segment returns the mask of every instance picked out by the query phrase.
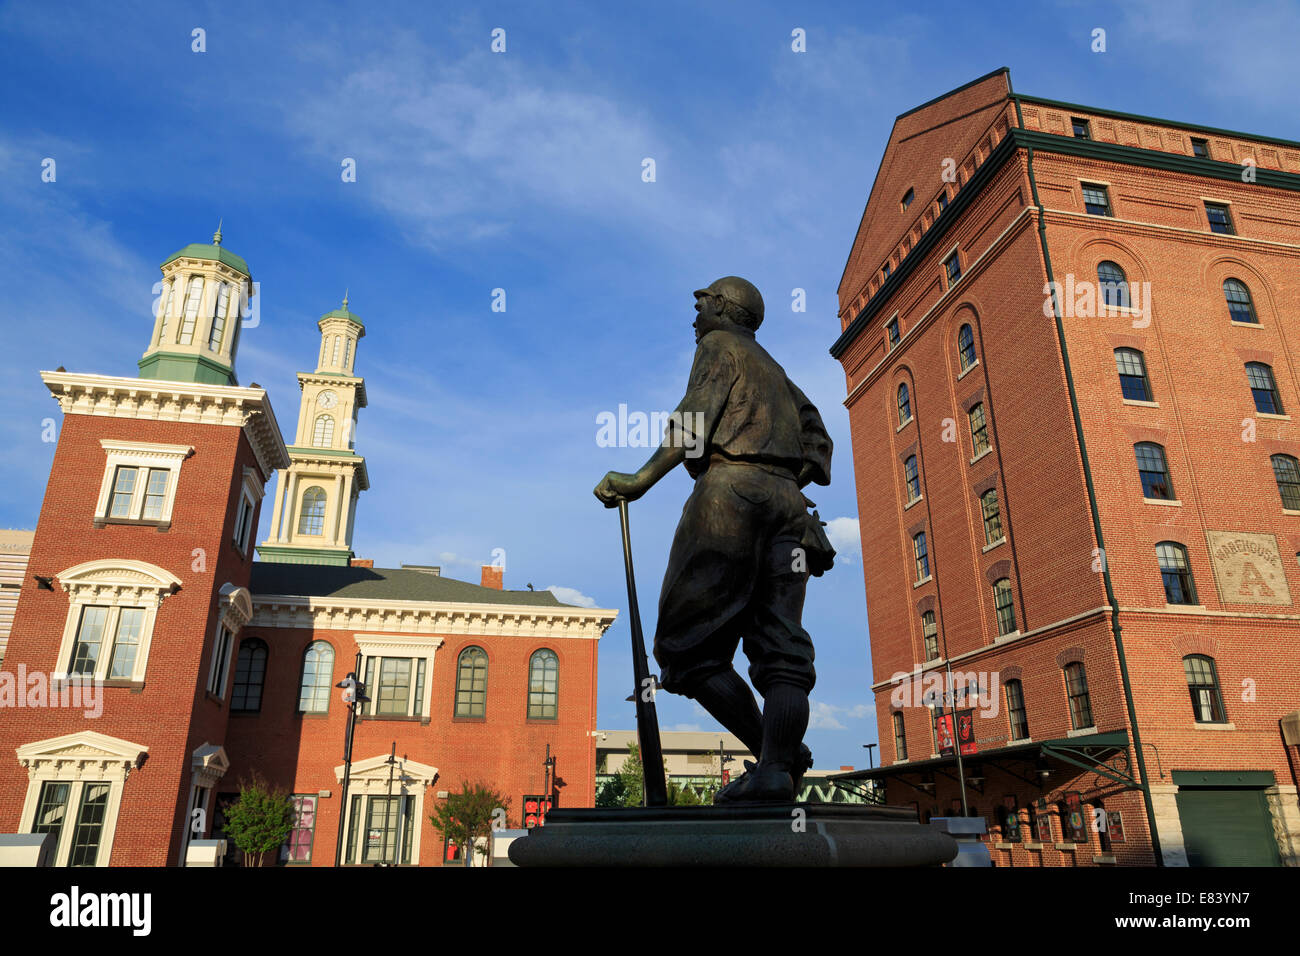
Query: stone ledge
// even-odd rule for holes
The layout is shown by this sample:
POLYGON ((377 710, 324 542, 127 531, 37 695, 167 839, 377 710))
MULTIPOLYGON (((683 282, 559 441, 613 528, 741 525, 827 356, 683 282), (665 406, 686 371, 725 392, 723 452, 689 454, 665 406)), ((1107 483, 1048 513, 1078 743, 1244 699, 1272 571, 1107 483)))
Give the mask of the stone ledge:
POLYGON ((691 866, 938 866, 957 856, 957 842, 939 830, 918 824, 913 809, 791 803, 726 807, 553 809, 545 824, 509 845, 509 857, 517 866, 611 866, 634 867, 691 866))

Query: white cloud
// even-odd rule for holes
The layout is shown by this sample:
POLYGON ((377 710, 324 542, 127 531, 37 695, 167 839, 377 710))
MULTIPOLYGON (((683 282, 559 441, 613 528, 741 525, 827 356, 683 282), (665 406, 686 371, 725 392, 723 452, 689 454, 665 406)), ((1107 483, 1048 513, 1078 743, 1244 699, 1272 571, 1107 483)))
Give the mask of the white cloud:
POLYGON ((826 531, 827 535, 837 552, 837 556, 847 564, 854 564, 854 557, 861 559, 861 542, 859 520, 855 517, 836 517, 827 522, 826 531))
POLYGON ((702 732, 702 726, 697 723, 678 723, 668 728, 669 731, 676 732, 702 732))
POLYGON ((573 588, 552 585, 544 588, 553 594, 561 603, 589 608, 597 608, 597 602, 592 598, 573 588))
POLYGON ((846 730, 846 726, 840 721, 840 717, 848 719, 863 719, 874 714, 874 708, 868 704, 859 704, 849 707, 837 706, 820 701, 810 702, 810 716, 809 729, 838 730, 846 730))

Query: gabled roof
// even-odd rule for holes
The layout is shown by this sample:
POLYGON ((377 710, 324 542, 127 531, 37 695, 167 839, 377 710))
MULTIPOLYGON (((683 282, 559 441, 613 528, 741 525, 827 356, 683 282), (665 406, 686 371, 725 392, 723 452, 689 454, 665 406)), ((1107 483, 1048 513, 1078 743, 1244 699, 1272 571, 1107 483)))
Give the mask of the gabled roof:
POLYGON ((871 277, 941 189, 943 161, 950 158, 959 164, 991 123, 996 112, 1003 107, 1011 93, 1009 69, 1004 66, 897 116, 860 222, 839 286, 841 296, 856 295, 863 284, 871 277), (904 211, 900 201, 909 188, 915 190, 915 201, 904 211))

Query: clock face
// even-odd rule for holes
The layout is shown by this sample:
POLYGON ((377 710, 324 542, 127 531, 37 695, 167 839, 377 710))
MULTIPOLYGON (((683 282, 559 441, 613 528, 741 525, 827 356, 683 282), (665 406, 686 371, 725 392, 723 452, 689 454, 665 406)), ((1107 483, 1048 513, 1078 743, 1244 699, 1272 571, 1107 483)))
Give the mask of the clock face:
POLYGON ((325 409, 332 409, 338 404, 338 396, 333 390, 327 390, 320 393, 318 397, 318 405, 325 409))

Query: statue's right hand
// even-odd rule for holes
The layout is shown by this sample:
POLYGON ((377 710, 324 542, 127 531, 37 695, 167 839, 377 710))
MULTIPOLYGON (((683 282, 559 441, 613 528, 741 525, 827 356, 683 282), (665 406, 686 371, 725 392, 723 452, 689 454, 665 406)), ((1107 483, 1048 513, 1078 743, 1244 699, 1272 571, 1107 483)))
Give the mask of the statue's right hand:
POLYGON ((607 473, 594 490, 595 496, 608 508, 616 507, 619 499, 636 500, 645 490, 641 488, 635 475, 611 471, 607 473))

